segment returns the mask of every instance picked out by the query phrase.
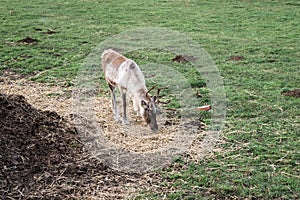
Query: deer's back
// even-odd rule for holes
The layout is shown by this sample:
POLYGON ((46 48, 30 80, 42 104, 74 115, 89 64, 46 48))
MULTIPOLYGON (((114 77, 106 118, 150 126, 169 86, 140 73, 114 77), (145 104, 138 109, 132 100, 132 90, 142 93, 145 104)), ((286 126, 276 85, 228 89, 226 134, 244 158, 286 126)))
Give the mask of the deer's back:
POLYGON ((112 50, 105 50, 102 55, 102 64, 106 80, 111 83, 114 83, 119 86, 126 89, 129 93, 133 93, 136 90, 145 87, 145 83, 144 76, 139 67, 133 60, 129 59, 122 55, 112 50))

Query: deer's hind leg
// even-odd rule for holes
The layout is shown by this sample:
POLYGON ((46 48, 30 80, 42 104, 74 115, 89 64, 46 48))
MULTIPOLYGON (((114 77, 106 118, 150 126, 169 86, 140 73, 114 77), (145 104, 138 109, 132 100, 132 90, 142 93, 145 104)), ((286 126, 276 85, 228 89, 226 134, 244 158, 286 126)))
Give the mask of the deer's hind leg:
POLYGON ((126 93, 124 92, 120 92, 122 93, 123 107, 123 118, 122 123, 126 125, 130 124, 127 118, 127 113, 126 106, 127 108, 126 93))
POLYGON ((108 84, 110 89, 111 97, 112 111, 113 111, 115 120, 120 121, 120 116, 117 105, 116 98, 114 91, 114 87, 115 88, 113 85, 109 84, 108 84))

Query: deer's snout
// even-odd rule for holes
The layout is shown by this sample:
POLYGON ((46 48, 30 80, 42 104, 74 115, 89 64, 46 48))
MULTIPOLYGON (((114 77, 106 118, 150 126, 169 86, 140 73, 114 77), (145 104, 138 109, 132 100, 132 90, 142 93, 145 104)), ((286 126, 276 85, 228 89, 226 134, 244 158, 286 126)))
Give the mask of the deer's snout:
POLYGON ((153 126, 150 125, 150 129, 154 132, 158 131, 158 128, 157 124, 153 126))
POLYGON ((155 114, 150 116, 150 121, 149 125, 151 130, 155 132, 158 130, 158 127, 156 119, 156 115, 155 114))

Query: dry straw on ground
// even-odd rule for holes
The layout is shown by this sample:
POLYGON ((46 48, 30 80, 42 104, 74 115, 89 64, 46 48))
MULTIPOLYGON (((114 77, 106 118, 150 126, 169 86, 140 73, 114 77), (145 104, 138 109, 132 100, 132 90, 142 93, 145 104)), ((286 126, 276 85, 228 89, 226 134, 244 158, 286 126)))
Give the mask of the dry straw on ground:
MULTIPOLYGON (((180 123, 174 111, 171 110, 166 112, 162 117, 158 118, 158 124, 160 124, 160 130, 155 134, 144 134, 149 133, 149 129, 141 118, 133 113, 131 103, 129 109, 131 118, 131 122, 134 127, 134 131, 128 131, 128 127, 124 127, 121 123, 117 122, 113 119, 113 115, 110 108, 110 99, 107 94, 106 96, 99 96, 95 98, 95 103, 93 108, 96 114, 97 121, 104 131, 104 135, 111 141, 121 147, 123 147, 133 151, 142 152, 150 151, 164 146, 174 139, 175 133, 181 128, 177 125, 180 123)), ((70 119, 74 111, 72 107, 72 89, 48 84, 29 81, 25 78, 21 78, 7 71, 1 78, 0 84, 1 88, 1 93, 8 94, 14 94, 23 95, 30 104, 39 109, 44 110, 54 111, 68 119, 70 119)), ((204 132, 200 130, 205 126, 202 122, 195 120, 199 130, 199 137, 203 137, 204 132)), ((194 147, 191 151, 192 155, 197 156, 197 152, 201 153, 201 147, 194 147)))
MULTIPOLYGON (((11 150, 6 148, 7 152, 4 160, 5 170, 0 184, 2 196, 11 198, 18 197, 31 198, 35 197, 52 198, 57 197, 75 199, 123 199, 134 195, 138 190, 165 192, 172 189, 160 185, 162 178, 154 173, 136 174, 115 171, 106 166, 103 161, 93 158, 85 148, 71 122, 71 117, 74 113, 72 109, 72 89, 63 87, 33 82, 6 71, 0 78, 1 93, 8 103, 15 105, 11 108, 21 109, 17 120, 22 120, 22 116, 29 120, 28 123, 35 121, 35 114, 40 117, 38 123, 39 129, 27 133, 34 134, 29 137, 19 138, 18 133, 4 126, 2 130, 7 129, 9 135, 15 138, 15 143, 11 143, 3 133, 3 142, 12 145, 11 150), (49 151, 51 158, 46 156, 39 159, 29 158, 35 155, 40 142, 44 144, 50 143, 54 145, 49 151), (20 145, 24 139, 30 145, 24 149, 20 145), (31 167, 40 165, 39 170, 35 171, 31 167), (21 155, 23 151, 30 151, 30 154, 21 155), (14 95, 23 95, 24 99, 14 95), (29 109, 22 110, 24 106, 29 109), (72 148, 75 144, 76 148, 72 148)), ((166 114, 158 123, 163 123, 158 134, 143 134, 143 130, 149 129, 139 117, 132 116, 131 121, 134 126, 138 126, 141 132, 127 133, 128 129, 113 120, 110 108, 110 98, 105 97, 96 97, 95 102, 96 118, 104 132, 104 136, 112 142, 131 151, 144 152, 150 152, 165 145, 171 141, 178 126, 178 120, 172 112, 166 114)), ((186 155, 196 158, 203 154, 202 141, 198 140, 193 143, 190 150, 186 155)), ((205 134, 199 130, 200 136, 205 134)), ((12 123, 17 119, 11 119, 12 123)))

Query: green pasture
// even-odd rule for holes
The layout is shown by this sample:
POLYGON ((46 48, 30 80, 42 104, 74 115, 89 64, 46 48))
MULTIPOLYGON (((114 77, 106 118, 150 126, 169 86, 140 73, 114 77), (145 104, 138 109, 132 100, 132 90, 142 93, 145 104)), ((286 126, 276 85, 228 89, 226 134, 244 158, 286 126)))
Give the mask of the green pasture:
MULTIPOLYGON (((20 74, 34 81, 60 85, 66 87, 72 87, 78 70, 91 50, 107 38, 127 30, 142 27, 164 27, 184 33, 198 43, 206 50, 217 65, 224 82, 227 99, 227 116, 218 151, 194 163, 176 162, 176 168, 166 169, 160 172, 165 179, 161 184, 173 189, 160 194, 152 191, 141 191, 136 197, 140 199, 300 199, 300 192, 300 99, 282 95, 282 92, 300 88, 300 2, 296 0, 226 1, 209 0, 205 1, 187 0, 147 0, 142 1, 132 0, 52 0, 48 1, 32 0, 25 1, 9 0, 2 0, 0 6, 0 74, 7 70, 20 74), (34 43, 28 44, 20 42, 26 37, 37 39, 34 43), (240 59, 235 60, 231 57, 239 55, 240 59)), ((157 56, 157 52, 143 50, 127 54, 141 64, 147 59, 171 65, 176 69, 186 67, 189 63, 175 63, 172 59, 175 55, 157 56)), ((204 94, 203 103, 209 103, 207 97, 209 93, 200 77, 191 70, 181 72, 186 76, 193 87, 204 94)), ((204 113, 203 118, 209 117, 204 113)))

